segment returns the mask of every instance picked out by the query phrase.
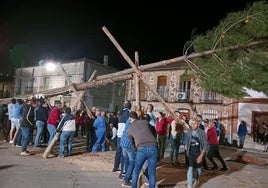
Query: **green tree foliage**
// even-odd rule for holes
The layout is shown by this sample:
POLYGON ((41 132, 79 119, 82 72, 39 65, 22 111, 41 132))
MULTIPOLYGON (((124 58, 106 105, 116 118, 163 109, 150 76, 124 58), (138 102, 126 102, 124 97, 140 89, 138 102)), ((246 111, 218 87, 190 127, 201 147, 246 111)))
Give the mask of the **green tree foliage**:
POLYGON ((222 94, 225 96, 239 99, 248 95, 246 92, 246 88, 255 90, 259 92, 263 92, 268 96, 268 4, 264 1, 259 1, 247 6, 243 11, 229 13, 224 20, 220 21, 219 25, 209 31, 204 35, 196 36, 193 41, 192 45, 195 52, 201 52, 214 49, 217 51, 211 55, 206 55, 196 59, 189 60, 188 64, 190 68, 187 72, 193 76, 198 80, 201 87, 207 90, 217 92, 222 94), (229 48, 233 46, 239 46, 234 51, 229 48), (249 46, 251 42, 256 42, 256 44, 249 46))

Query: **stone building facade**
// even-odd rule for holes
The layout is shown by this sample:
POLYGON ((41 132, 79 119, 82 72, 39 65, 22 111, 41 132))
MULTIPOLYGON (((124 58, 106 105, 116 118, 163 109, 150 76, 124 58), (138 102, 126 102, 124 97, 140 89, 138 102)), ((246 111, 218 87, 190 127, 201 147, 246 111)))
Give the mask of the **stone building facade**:
MULTIPOLYGON (((227 131, 226 134, 226 138, 230 144, 237 138, 236 135, 239 123, 242 117, 241 115, 242 109, 244 117, 247 113, 248 118, 246 119, 248 124, 249 134, 250 134, 253 126, 252 113, 250 106, 255 105, 255 110, 260 111, 264 113, 268 113, 268 101, 266 97, 265 102, 262 107, 254 102, 254 98, 252 98, 249 106, 246 106, 247 110, 245 115, 245 108, 241 109, 241 103, 245 105, 245 101, 239 101, 225 97, 220 94, 202 89, 195 81, 190 78, 182 77, 184 70, 182 67, 172 65, 167 67, 144 71, 142 76, 146 79, 146 82, 150 84, 160 95, 168 106, 174 111, 179 110, 190 118, 194 117, 198 114, 202 115, 203 119, 207 118, 211 120, 217 118, 224 126, 227 131)), ((159 103, 153 95, 153 94, 145 85, 141 80, 139 88, 140 92, 141 106, 144 107, 149 103, 154 104, 154 112, 160 111, 165 112, 164 106, 159 103)), ((135 98, 136 80, 128 80, 126 86, 126 98, 135 104, 136 96, 135 98)))

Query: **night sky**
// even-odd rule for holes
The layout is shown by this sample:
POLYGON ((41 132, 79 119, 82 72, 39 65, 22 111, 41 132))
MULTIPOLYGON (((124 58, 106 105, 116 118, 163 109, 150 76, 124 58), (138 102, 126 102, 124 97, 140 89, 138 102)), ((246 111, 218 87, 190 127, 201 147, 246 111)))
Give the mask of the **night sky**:
POLYGON ((28 54, 26 59, 23 65, 38 65, 38 61, 42 59, 52 59, 62 61, 84 58, 88 58, 99 62, 103 62, 103 55, 109 55, 109 65, 119 69, 124 69, 130 67, 103 31, 101 27, 106 26, 106 27, 129 56, 134 60, 134 52, 138 51, 140 59, 140 64, 146 64, 181 56, 184 44, 191 39, 192 34, 204 34, 207 30, 211 29, 218 24, 221 19, 225 18, 227 13, 244 9, 247 3, 252 3, 253 1, 242 0, 188 1, 142 1, 138 0, 134 1, 123 1, 119 4, 114 1, 82 1, 76 0, 72 1, 56 0, 28 0, 22 1, 2 0, 0 7, 0 55, 1 71, 10 72, 14 66, 20 66, 12 57, 22 56, 20 54, 28 54))

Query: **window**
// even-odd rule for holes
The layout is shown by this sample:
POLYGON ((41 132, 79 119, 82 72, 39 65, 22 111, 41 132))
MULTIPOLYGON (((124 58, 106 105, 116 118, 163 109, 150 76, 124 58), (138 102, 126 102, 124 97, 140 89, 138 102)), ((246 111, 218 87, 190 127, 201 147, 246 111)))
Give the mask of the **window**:
POLYGON ((144 82, 140 81, 139 87, 141 88, 139 88, 140 92, 140 99, 144 100, 145 98, 146 100, 145 96, 146 98, 145 93, 145 86, 144 82))
MULTIPOLYGON (((65 79, 65 86, 66 86, 70 85, 68 83, 68 81, 69 80, 65 79)), ((68 76, 70 81, 72 81, 72 76, 68 76)))
POLYGON ((50 78, 49 77, 45 77, 44 80, 44 89, 47 90, 49 89, 50 82, 50 78))
POLYGON ((180 83, 180 92, 184 92, 188 93, 189 90, 190 92, 191 85, 191 81, 183 81, 181 82, 180 83))
POLYGON ((16 93, 16 95, 20 95, 21 94, 22 84, 22 79, 19 79, 18 81, 18 85, 16 93))
POLYGON ((206 109, 208 110, 204 110, 202 115, 203 119, 210 119, 208 120, 218 119, 218 112, 216 110, 210 109, 206 109))
POLYGON ((167 99, 168 97, 167 81, 167 76, 158 76, 157 83, 157 91, 159 94, 163 99, 167 99))

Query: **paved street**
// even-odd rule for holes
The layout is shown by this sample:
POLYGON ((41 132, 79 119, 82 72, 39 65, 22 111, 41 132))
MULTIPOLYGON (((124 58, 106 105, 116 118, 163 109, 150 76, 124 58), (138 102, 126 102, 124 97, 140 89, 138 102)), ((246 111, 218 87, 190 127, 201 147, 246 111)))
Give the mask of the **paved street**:
MULTIPOLYGON (((54 158, 44 159, 41 157, 43 150, 37 151, 30 147, 28 148, 36 154, 28 157, 19 155, 20 148, 13 147, 7 143, 0 143, 0 176, 1 188, 69 188, 106 188, 121 187, 122 181, 118 178, 118 174, 111 173, 112 159, 115 151, 106 152, 99 155, 102 158, 96 161, 96 157, 88 153, 79 153, 81 150, 81 144, 76 144, 76 148, 74 148, 75 155, 64 159, 54 158), (106 159, 109 164, 104 165, 106 159)), ((236 162, 237 155, 246 155, 252 157, 256 157, 262 160, 268 161, 268 153, 260 153, 246 152, 232 148, 222 147, 221 152, 228 164, 229 170, 225 172, 213 172, 209 171, 203 172, 200 182, 199 187, 207 188, 224 187, 232 188, 247 187, 262 188, 267 187, 268 181, 267 175, 268 171, 267 166, 261 166, 253 164, 245 164, 236 162)), ((169 162, 169 149, 166 153, 166 158, 158 163, 157 173, 158 187, 185 187, 186 181, 186 169, 184 165, 184 158, 182 154, 180 156, 181 166, 177 167, 171 166, 169 162)))

